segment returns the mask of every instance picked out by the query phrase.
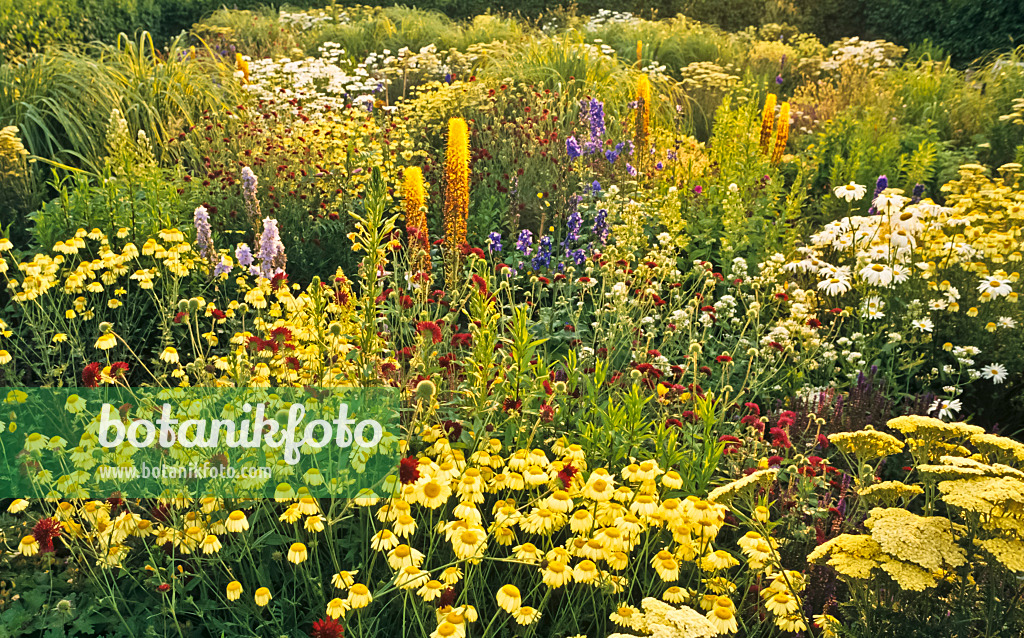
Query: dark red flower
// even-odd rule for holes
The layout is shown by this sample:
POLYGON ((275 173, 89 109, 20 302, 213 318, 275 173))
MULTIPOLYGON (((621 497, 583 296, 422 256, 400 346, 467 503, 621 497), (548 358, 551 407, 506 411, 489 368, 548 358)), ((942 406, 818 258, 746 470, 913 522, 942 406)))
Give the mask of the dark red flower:
POLYGON ((126 375, 129 369, 128 363, 121 361, 111 363, 110 368, 110 376, 114 378, 126 375))
POLYGON ((100 365, 97 361, 84 366, 82 373, 82 381, 84 386, 88 388, 94 388, 98 386, 100 377, 100 365))
POLYGON ((61 524, 53 518, 44 518, 39 520, 32 529, 32 535, 40 545, 40 552, 45 553, 54 551, 52 540, 60 536, 61 524))
POLYGON ((543 421, 549 423, 553 421, 555 416, 555 411, 553 407, 547 404, 543 404, 540 408, 540 414, 543 421))
POLYGON ((770 429, 770 434, 772 437, 772 446, 788 449, 792 447, 792 446, 787 433, 781 428, 775 427, 770 429))
POLYGON ((779 467, 783 461, 783 457, 776 455, 772 455, 767 460, 769 467, 779 467))
POLYGON ((226 314, 221 310, 215 308, 211 310, 211 315, 218 320, 226 318, 226 314))
POLYGON ((463 430, 463 426, 459 421, 449 420, 442 421, 442 429, 446 434, 450 442, 457 442, 461 436, 463 430))
POLYGON ((470 347, 472 344, 472 335, 468 333, 456 333, 452 335, 451 343, 452 347, 470 347))
POLYGON ((488 288, 487 281, 482 277, 476 274, 473 274, 471 279, 477 290, 480 294, 485 295, 488 293, 488 288))
POLYGON ((429 321, 422 321, 417 323, 416 328, 417 332, 422 333, 428 333, 431 335, 432 343, 436 344, 442 341, 442 335, 440 327, 435 322, 429 321))
POLYGON ((806 325, 812 328, 818 328, 822 327, 822 323, 816 318, 810 318, 806 323, 806 325))
POLYGON ((572 463, 566 463, 558 473, 557 476, 562 483, 565 489, 569 488, 573 479, 579 471, 572 463))
POLYGON ((448 587, 435 602, 436 606, 439 608, 451 607, 457 599, 456 591, 453 587, 448 587))
POLYGON ((344 628, 338 621, 328 618, 324 618, 313 622, 313 630, 309 633, 311 638, 343 638, 344 634, 344 628))
POLYGON ((818 434, 816 438, 816 444, 823 449, 828 449, 830 443, 827 436, 823 434, 818 434))
POLYGON ((503 409, 508 412, 515 410, 520 410, 522 406, 522 402, 520 399, 516 399, 509 397, 511 398, 506 398, 503 402, 503 409))
POLYGON ((414 483, 420 478, 419 465, 418 460, 414 457, 406 457, 401 459, 399 469, 399 475, 402 485, 414 483))

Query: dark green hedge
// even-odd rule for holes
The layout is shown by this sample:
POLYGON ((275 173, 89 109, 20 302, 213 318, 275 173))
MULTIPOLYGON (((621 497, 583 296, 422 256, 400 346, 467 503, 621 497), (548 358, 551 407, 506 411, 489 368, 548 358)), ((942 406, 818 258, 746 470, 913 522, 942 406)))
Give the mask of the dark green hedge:
MULTIPOLYGON (((364 0, 355 4, 410 4, 422 9, 438 10, 454 18, 464 18, 483 13, 504 11, 532 17, 558 6, 576 6, 582 13, 593 13, 602 8, 633 12, 644 17, 671 16, 679 13, 732 30, 774 22, 787 22, 803 31, 815 33, 826 43, 844 36, 855 35, 872 39, 880 37, 908 46, 928 40, 948 53, 961 65, 993 50, 1002 50, 1024 43, 1024 7, 1021 0, 577 0, 384 0, 364 0)), ((159 40, 171 37, 221 6, 245 9, 283 3, 263 0, 0 0, 0 58, 10 58, 53 43, 62 44, 93 40, 113 41, 119 32, 133 33, 146 28, 159 40)), ((330 0, 292 0, 286 4, 305 7, 324 6, 330 0)))

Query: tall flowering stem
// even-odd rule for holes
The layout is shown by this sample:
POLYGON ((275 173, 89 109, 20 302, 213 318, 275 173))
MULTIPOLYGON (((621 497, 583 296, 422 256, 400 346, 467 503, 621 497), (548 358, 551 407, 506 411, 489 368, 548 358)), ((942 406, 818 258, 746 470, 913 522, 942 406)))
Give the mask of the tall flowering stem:
POLYGON ((777 99, 775 94, 768 94, 762 113, 762 121, 760 135, 760 149, 763 155, 768 155, 769 151, 769 146, 774 126, 774 120, 776 103, 777 99))
POLYGON ((452 117, 449 121, 444 180, 445 187, 444 216, 445 244, 446 252, 445 267, 446 285, 452 287, 458 269, 459 249, 466 242, 469 201, 469 152, 468 129, 465 119, 452 117))
POLYGON ((790 120, 790 107, 788 102, 783 102, 780 108, 779 119, 776 135, 775 144, 771 159, 772 164, 776 164, 780 161, 786 146, 788 140, 790 120))
POLYGON ((650 81, 647 75, 640 75, 637 81, 636 90, 636 120, 634 142, 637 152, 637 163, 639 168, 642 172, 650 152, 650 116, 652 91, 650 81))
POLYGON ((249 166, 242 168, 241 175, 243 200, 244 200, 248 219, 257 234, 256 243, 259 244, 259 235, 262 216, 260 202, 257 196, 258 179, 249 166))
POLYGON ((352 235, 354 252, 364 251, 365 255, 359 265, 360 290, 356 305, 360 318, 358 329, 354 342, 356 346, 359 385, 363 387, 377 386, 382 383, 379 372, 375 366, 385 342, 379 331, 377 300, 383 293, 387 276, 393 274, 388 269, 389 253, 398 248, 400 243, 394 236, 398 214, 389 214, 390 205, 388 191, 380 167, 374 167, 366 188, 363 215, 350 212, 357 228, 352 235))
POLYGON ((403 181, 404 207, 406 219, 406 225, 409 238, 410 262, 419 271, 429 270, 429 241, 425 205, 425 194, 422 170, 418 167, 408 167, 404 170, 403 181))

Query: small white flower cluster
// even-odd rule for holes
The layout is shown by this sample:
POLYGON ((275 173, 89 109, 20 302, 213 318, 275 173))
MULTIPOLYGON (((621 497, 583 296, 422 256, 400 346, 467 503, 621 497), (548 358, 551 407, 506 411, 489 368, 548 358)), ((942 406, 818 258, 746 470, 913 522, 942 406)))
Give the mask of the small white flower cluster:
POLYGON ((863 41, 856 37, 850 37, 832 44, 830 57, 821 63, 821 68, 826 71, 833 71, 848 65, 871 69, 876 69, 895 66, 895 61, 907 52, 905 48, 883 40, 863 41))
POLYGON ((343 12, 339 13, 336 17, 327 14, 321 11, 315 15, 311 12, 292 12, 282 8, 279 12, 278 22, 284 26, 293 27, 297 27, 305 31, 310 29, 322 23, 329 22, 336 24, 347 24, 349 20, 347 13, 343 12))
POLYGON ((593 31, 603 26, 611 24, 621 24, 628 23, 634 20, 633 14, 629 12, 618 12, 606 9, 600 9, 597 14, 591 17, 583 27, 588 31, 593 31))

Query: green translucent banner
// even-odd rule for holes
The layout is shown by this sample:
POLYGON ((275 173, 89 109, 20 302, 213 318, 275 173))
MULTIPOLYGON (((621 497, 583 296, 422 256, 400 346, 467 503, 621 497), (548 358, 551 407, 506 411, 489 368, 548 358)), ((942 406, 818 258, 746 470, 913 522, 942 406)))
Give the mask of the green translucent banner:
POLYGON ((117 492, 122 498, 293 498, 297 496, 349 498, 385 489, 395 477, 400 456, 399 393, 392 388, 130 388, 108 387, 87 389, 47 388, 0 388, 0 497, 105 498, 117 492))

